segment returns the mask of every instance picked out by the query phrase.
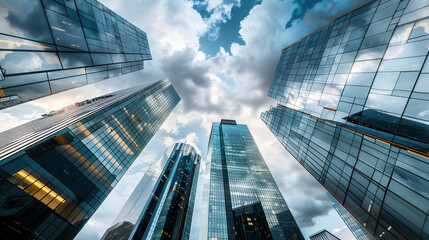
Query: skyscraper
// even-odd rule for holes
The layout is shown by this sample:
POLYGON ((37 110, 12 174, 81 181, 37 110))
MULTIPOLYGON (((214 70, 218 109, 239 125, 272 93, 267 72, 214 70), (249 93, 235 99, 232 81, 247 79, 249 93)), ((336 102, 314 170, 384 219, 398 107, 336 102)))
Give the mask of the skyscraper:
POLYGON ((189 239, 195 198, 199 172, 201 157, 191 145, 181 143, 177 143, 167 148, 161 159, 153 164, 146 173, 135 189, 114 221, 114 225, 108 229, 101 240, 110 240, 131 239, 135 240, 150 239, 189 239))
POLYGON ((200 239, 218 240, 227 239, 304 239, 295 221, 267 166, 258 149, 249 130, 246 125, 238 124, 233 120, 221 120, 220 123, 213 123, 210 136, 205 174, 205 178, 203 198, 202 220, 200 228, 200 239))
POLYGON ((28 123, 0 134, 0 239, 73 239, 121 178, 180 100, 169 80, 165 79, 154 83, 148 83, 144 86, 120 91, 74 104, 62 110, 45 114, 43 118, 28 123))
POLYGON ((429 64, 427 60, 429 45, 428 16, 429 2, 416 0, 404 1, 374 1, 341 17, 324 27, 283 50, 268 96, 278 100, 278 105, 263 113, 261 118, 287 150, 362 224, 379 239, 429 239, 429 167, 428 163, 429 153, 429 86, 429 64))
POLYGON ((340 239, 331 233, 324 229, 316 233, 309 236, 310 240, 340 240, 340 239))
POLYGON ((116 76, 143 69, 143 61, 151 59, 146 33, 136 27, 95 0, 68 0, 64 1, 28 0, 3 0, 0 9, 0 71, 0 109, 9 107, 14 105, 69 89, 92 83, 116 76))
POLYGON ((359 221, 354 218, 352 214, 343 207, 331 194, 327 193, 328 197, 329 197, 334 208, 350 230, 357 240, 376 240, 376 238, 364 227, 362 225, 359 221))

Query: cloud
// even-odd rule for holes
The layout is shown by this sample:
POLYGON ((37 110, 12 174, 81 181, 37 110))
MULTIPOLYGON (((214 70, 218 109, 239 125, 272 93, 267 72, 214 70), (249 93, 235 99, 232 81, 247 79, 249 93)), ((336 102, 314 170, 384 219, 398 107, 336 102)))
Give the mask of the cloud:
POLYGON ((201 156, 201 151, 198 147, 199 143, 199 139, 196 133, 195 132, 191 132, 186 135, 186 137, 179 139, 175 139, 169 136, 165 137, 164 139, 164 143, 166 147, 168 147, 174 144, 179 142, 188 144, 194 147, 198 154, 199 153, 201 156))
POLYGON ((356 0, 352 1, 336 0, 294 0, 295 7, 291 17, 286 24, 285 29, 290 28, 294 25, 298 24, 302 21, 305 21, 305 24, 315 29, 319 28, 329 23, 333 20, 347 13, 351 10, 355 9, 367 3, 372 2, 372 0, 356 0))
POLYGON ((332 231, 332 235, 333 234, 340 239, 345 240, 355 240, 355 238, 351 233, 347 226, 345 225, 342 226, 338 228, 336 228, 332 231))

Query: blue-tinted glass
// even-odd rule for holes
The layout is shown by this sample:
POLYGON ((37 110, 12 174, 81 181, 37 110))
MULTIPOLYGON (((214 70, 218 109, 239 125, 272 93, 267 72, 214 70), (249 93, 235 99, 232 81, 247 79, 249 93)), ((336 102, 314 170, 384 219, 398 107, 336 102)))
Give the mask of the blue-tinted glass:
MULTIPOLYGON (((21 239, 30 237, 36 239, 73 239, 121 178, 180 100, 176 92, 168 80, 160 80, 158 82, 109 94, 74 104, 60 110, 45 114, 41 118, 0 134, 0 169, 2 184, 0 188, 0 215, 8 217, 0 219, 1 224, 0 239, 21 239)), ((25 89, 29 91, 25 96, 34 96, 47 94, 43 91, 61 91, 71 86, 80 84, 85 81, 86 75, 49 81, 51 86, 46 82, 25 85, 18 90, 25 89)), ((7 94, 14 94, 15 88, 6 88, 7 94)), ((19 97, 11 101, 22 101, 19 97)))
POLYGON ((424 189, 428 189, 429 127, 429 76, 429 65, 427 60, 429 51, 428 22, 429 3, 424 1, 392 1, 375 1, 344 16, 283 50, 268 95, 278 100, 278 105, 263 113, 261 118, 284 146, 320 183, 378 239, 424 239, 429 237, 427 223, 428 213, 427 206, 429 197, 424 189), (312 59, 311 65, 307 60, 312 59))
POLYGON ((3 21, 0 27, 0 33, 4 33, 10 35, 48 43, 53 43, 52 37, 42 6, 41 1, 27 0, 15 1, 17 0, 4 0, 0 7, 0 17, 3 21))
POLYGON ((55 52, 38 52, 4 51, 0 51, 1 55, 0 60, 0 64, 5 71, 6 74, 25 73, 61 69, 61 65, 57 55, 55 52))
MULTIPOLYGON (((8 0, 0 6, 0 18, 5 20, 0 29, 0 48, 4 51, 0 60, 1 67, 4 71, 0 74, 0 79, 5 80, 20 75, 36 72, 43 72, 47 73, 81 67, 89 67, 119 63, 130 63, 130 65, 113 69, 106 73, 106 77, 92 76, 85 84, 91 83, 124 74, 143 69, 142 61, 151 59, 147 37, 145 33, 96 1, 78 0, 58 0, 12 1, 8 0)), ((23 88, 20 94, 20 101, 16 101, 16 95, 7 95, 4 90, 0 96, 0 109, 8 107, 27 101, 36 95, 24 96, 29 86, 23 88)), ((67 88, 73 88, 71 84, 75 83, 75 87, 81 86, 83 82, 70 79, 67 88)), ((26 78, 28 83, 38 82, 40 78, 30 79, 26 78)), ((6 86, 21 86, 17 84, 11 84, 9 80, 6 86)), ((52 94, 56 91, 45 92, 47 96, 52 94)), ((14 88, 14 92, 20 91, 14 88)), ((51 86, 60 84, 56 83, 51 86)))

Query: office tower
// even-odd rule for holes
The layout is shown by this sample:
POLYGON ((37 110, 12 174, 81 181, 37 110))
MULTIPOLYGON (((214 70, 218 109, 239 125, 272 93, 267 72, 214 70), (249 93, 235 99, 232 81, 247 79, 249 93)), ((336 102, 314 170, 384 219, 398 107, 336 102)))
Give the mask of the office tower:
POLYGON ((101 240, 110 240, 131 239, 135 240, 154 239, 189 239, 196 191, 198 179, 201 157, 192 146, 184 143, 177 143, 168 147, 161 159, 153 164, 146 173, 135 189, 114 221, 114 225, 108 229, 101 240))
POLYGON ((283 50, 268 96, 278 100, 278 105, 263 113, 261 118, 282 144, 320 183, 378 239, 429 239, 429 181, 429 144, 429 117, 428 113, 429 99, 429 63, 427 59, 429 44, 428 17, 429 1, 395 1, 374 1, 341 17, 319 30, 283 50))
POLYGON ((180 100, 169 80, 165 79, 154 83, 148 83, 142 86, 116 92, 92 99, 76 103, 61 110, 45 114, 43 118, 28 123, 0 134, 0 239, 73 239, 128 169, 180 100))
POLYGON ((324 229, 320 231, 310 236, 309 235, 310 240, 340 240, 340 239, 331 233, 324 229))
POLYGON ((0 109, 1 109, 66 90, 120 75, 143 69, 143 61, 151 59, 146 33, 136 27, 95 0, 68 0, 64 1, 40 0, 3 0, 0 9, 0 65, 0 109))
POLYGON ((357 240, 376 240, 376 239, 366 228, 362 226, 362 224, 354 218, 352 214, 343 207, 331 194, 327 193, 328 197, 329 197, 334 208, 357 240))
POLYGON ((222 119, 220 123, 214 122, 211 129, 205 173, 202 213, 200 231, 200 239, 218 240, 225 239, 305 239, 295 221, 266 164, 255 143, 247 125, 238 124, 233 120, 222 119))

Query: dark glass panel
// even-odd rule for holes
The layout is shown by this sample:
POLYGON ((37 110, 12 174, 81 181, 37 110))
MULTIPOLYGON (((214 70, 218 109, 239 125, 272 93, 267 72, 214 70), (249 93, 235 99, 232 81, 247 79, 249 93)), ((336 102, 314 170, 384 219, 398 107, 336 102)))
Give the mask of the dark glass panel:
POLYGON ((87 53, 68 53, 60 52, 59 54, 58 52, 61 61, 64 68, 70 68, 88 66, 92 66, 93 64, 90 55, 87 53))
POLYGON ((88 51, 87 45, 84 36, 82 28, 79 22, 54 12, 50 10, 45 10, 46 14, 48 18, 55 41, 56 44, 62 46, 80 50, 84 51, 88 51))
POLYGON ((0 19, 2 19, 2 23, 0 25, 0 33, 12 35, 42 42, 53 43, 52 36, 50 32, 42 6, 41 1, 29 0, 4 0, 0 5, 0 19))

